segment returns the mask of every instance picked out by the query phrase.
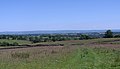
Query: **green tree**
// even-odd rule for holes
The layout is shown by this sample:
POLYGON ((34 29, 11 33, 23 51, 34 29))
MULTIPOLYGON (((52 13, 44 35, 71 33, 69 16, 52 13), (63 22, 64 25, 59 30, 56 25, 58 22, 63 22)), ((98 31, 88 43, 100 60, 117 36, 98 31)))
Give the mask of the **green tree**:
POLYGON ((3 42, 2 41, 1 46, 9 46, 9 43, 7 42, 3 42))
POLYGON ((105 33, 104 39, 105 38, 113 38, 113 32, 111 30, 107 30, 105 33))
POLYGON ((79 37, 80 40, 86 39, 90 39, 91 38, 87 35, 82 35, 84 34, 80 35, 80 39, 79 37))
POLYGON ((13 42, 13 46, 18 46, 19 44, 17 42, 13 42))
POLYGON ((115 35, 114 38, 120 38, 120 35, 115 35))

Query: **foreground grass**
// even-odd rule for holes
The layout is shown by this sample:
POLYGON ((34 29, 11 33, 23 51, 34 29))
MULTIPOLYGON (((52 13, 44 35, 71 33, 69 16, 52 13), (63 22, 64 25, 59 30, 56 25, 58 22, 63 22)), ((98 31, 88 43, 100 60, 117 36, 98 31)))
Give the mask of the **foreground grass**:
MULTIPOLYGON (((83 40, 77 40, 65 41, 49 42, 37 43, 34 45, 41 44, 64 44, 64 48, 63 46, 52 46, 44 47, 28 48, 8 50, 0 50, 0 69, 120 69, 120 49, 119 45, 120 39, 118 38, 111 38, 109 39, 101 39, 83 40)), ((20 44, 29 44, 32 42, 17 40, 20 44)), ((1 41, 16 42, 16 40, 0 40, 1 41)))
POLYGON ((17 50, 1 51, 0 54, 0 69, 120 69, 120 49, 107 48, 103 47, 89 47, 71 46, 68 46, 64 47, 43 47, 39 48, 21 49, 17 50))

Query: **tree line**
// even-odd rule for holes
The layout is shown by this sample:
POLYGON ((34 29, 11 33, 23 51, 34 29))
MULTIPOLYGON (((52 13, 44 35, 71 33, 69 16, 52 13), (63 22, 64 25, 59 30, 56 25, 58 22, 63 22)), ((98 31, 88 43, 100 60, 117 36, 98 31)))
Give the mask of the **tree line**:
MULTIPOLYGON (((95 38, 88 35, 77 33, 70 33, 68 34, 49 34, 35 35, 0 35, 0 39, 16 40, 25 40, 30 41, 34 43, 43 42, 53 42, 58 41, 73 40, 82 40, 93 39, 95 38)), ((113 35, 113 32, 111 30, 107 30, 102 38, 120 38, 120 35, 113 35)), ((20 44, 16 42, 10 43, 3 41, 5 42, 0 42, 0 46, 16 46, 20 44)))
POLYGON ((105 33, 105 34, 103 38, 120 38, 120 35, 118 34, 114 35, 112 31, 111 30, 107 30, 105 33))
POLYGON ((16 42, 11 43, 3 41, 4 42, 0 42, 0 46, 17 46, 20 45, 16 42))
POLYGON ((0 39, 4 39, 13 40, 25 40, 30 41, 34 43, 41 42, 52 42, 59 41, 72 40, 80 40, 87 39, 91 39, 91 37, 87 35, 79 34, 44 34, 42 35, 35 35, 37 36, 33 35, 0 35, 0 39))

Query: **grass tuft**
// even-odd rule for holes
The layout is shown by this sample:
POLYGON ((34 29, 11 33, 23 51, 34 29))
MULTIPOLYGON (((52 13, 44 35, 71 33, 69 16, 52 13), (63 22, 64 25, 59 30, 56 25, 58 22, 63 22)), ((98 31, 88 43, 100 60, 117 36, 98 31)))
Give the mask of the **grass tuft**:
POLYGON ((22 59, 29 58, 30 54, 28 53, 23 53, 25 52, 20 53, 14 52, 16 53, 12 53, 11 56, 13 58, 21 58, 22 59))

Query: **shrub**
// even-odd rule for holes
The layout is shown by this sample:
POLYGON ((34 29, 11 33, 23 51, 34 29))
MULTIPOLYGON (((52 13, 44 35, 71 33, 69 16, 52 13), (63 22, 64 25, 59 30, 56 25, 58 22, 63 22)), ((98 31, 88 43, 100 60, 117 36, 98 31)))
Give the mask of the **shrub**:
POLYGON ((9 43, 7 42, 2 42, 0 45, 3 46, 9 46, 9 43))
POLYGON ((13 46, 18 46, 19 45, 16 41, 15 43, 14 41, 13 46))

